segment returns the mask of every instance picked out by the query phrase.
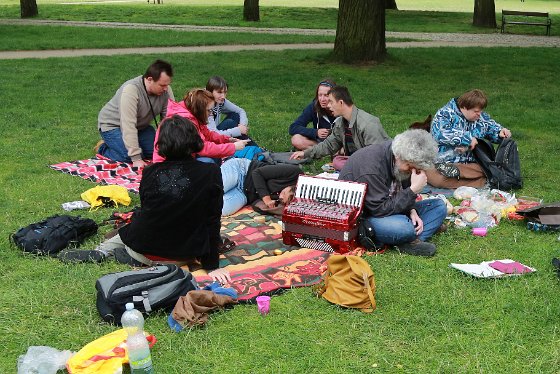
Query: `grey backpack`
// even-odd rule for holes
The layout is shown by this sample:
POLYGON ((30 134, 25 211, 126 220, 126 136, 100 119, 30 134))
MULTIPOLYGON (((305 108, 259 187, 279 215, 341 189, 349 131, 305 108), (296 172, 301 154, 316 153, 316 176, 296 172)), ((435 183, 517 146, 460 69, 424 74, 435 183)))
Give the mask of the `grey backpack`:
POLYGON ((173 264, 166 264, 135 270, 107 274, 98 279, 96 283, 97 295, 97 309, 103 319, 108 322, 119 325, 126 303, 134 303, 134 308, 145 314, 159 309, 172 310, 180 296, 185 296, 189 291, 199 288, 191 273, 173 264))

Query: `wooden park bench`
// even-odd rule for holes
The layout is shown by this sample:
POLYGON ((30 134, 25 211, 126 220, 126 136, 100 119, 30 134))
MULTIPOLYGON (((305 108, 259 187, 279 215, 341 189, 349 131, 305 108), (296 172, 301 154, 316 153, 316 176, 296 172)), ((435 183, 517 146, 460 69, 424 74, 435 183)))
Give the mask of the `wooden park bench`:
POLYGON ((502 16, 501 33, 504 33, 506 24, 524 25, 537 26, 546 26, 546 35, 550 36, 551 20, 548 13, 538 12, 514 11, 502 10, 502 16), (546 20, 540 20, 544 18, 546 20))

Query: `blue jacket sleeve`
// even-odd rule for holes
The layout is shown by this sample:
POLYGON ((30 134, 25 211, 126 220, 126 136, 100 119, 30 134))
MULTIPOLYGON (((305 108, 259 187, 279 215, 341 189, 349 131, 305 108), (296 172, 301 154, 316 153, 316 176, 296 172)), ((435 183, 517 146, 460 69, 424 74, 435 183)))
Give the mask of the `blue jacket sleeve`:
POLYGON ((307 106, 296 120, 290 125, 289 130, 289 134, 293 136, 294 135, 299 134, 313 140, 317 140, 317 130, 315 127, 311 128, 307 128, 308 123, 312 123, 315 125, 316 118, 314 110, 314 102, 313 102, 307 106))
POLYGON ((482 112, 478 122, 482 123, 486 131, 485 132, 484 137, 488 139, 493 143, 497 143, 500 141, 499 134, 503 127, 491 118, 486 112, 482 112))

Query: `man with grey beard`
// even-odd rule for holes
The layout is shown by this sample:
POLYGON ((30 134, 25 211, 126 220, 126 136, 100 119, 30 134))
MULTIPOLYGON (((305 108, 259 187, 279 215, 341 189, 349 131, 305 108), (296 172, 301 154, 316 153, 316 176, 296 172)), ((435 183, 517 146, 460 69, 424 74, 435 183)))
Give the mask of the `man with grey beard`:
POLYGON ((434 167, 438 146, 429 133, 423 130, 409 130, 397 135, 394 139, 378 144, 367 146, 355 152, 349 159, 340 173, 339 179, 367 183, 368 187, 365 199, 363 223, 373 244, 377 249, 384 245, 397 246, 401 252, 413 255, 432 256, 436 253, 436 245, 427 242, 442 225, 446 215, 446 204, 439 199, 416 201, 417 196, 427 184, 426 170, 434 167))

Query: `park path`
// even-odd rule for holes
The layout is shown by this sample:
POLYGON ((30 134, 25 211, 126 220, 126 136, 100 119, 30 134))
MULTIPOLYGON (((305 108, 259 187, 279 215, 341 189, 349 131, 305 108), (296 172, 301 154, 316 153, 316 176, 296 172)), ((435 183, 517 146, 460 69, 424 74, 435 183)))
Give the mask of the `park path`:
MULTIPOLYGON (((560 47, 560 37, 504 34, 422 33, 412 32, 386 32, 387 38, 397 38, 414 39, 414 41, 398 42, 387 42, 387 48, 405 48, 418 47, 422 48, 445 47, 560 47)), ((48 58, 55 57, 101 56, 131 54, 152 54, 206 52, 222 51, 229 52, 248 50, 270 50, 274 51, 290 49, 329 49, 333 48, 333 43, 312 43, 308 44, 270 44, 248 45, 218 45, 210 46, 121 48, 107 49, 69 49, 25 51, 0 51, 0 59, 48 58)), ((0 19, 0 25, 41 25, 114 28, 171 30, 186 31, 229 32, 310 35, 335 35, 335 30, 322 29, 262 28, 215 26, 172 25, 111 22, 66 21, 18 19, 0 19)))

